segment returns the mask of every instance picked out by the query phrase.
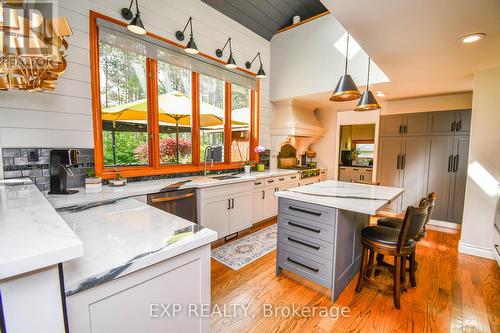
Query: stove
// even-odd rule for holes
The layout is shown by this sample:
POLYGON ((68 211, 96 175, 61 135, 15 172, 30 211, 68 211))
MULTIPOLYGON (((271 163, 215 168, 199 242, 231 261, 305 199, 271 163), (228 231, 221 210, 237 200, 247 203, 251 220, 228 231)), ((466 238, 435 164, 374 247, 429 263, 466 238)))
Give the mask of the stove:
POLYGON ((315 167, 307 166, 296 166, 287 168, 285 169, 289 169, 298 170, 300 175, 300 179, 315 177, 320 175, 320 169, 315 167))

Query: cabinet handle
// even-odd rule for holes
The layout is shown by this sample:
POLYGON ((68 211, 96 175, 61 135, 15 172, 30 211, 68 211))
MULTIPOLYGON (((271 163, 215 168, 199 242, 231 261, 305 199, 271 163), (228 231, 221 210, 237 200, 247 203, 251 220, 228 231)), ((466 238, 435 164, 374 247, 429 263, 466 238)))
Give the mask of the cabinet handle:
MULTIPOLYGON (((289 209, 295 211, 301 212, 307 214, 313 215, 318 217, 322 215, 322 214, 323 213, 310 211, 303 209, 292 206, 289 206, 289 209)), ((309 185, 311 184, 306 184, 309 185)))
POLYGON ((226 209, 230 210, 231 208, 231 199, 227 199, 228 201, 228 208, 226 209))
POLYGON ((403 170, 405 167, 406 158, 406 154, 403 154, 401 158, 401 169, 403 170))
POLYGON ((235 203, 234 199, 231 199, 231 208, 234 209, 234 201, 235 203))
POLYGON ((289 221, 288 224, 291 226, 297 227, 306 230, 317 233, 319 233, 322 231, 319 229, 317 229, 305 226, 289 221))
POLYGON ((284 178, 279 178, 279 181, 284 181, 286 179, 284 178))
POLYGON ((455 156, 453 160, 453 171, 454 173, 457 172, 458 168, 458 160, 459 156, 458 154, 456 155, 455 156))
POLYGON ((397 158, 397 170, 401 169, 400 168, 400 159, 401 155, 398 155, 397 158))
POLYGON ((309 244, 299 240, 295 239, 291 237, 288 237, 288 239, 289 241, 297 243, 307 247, 312 248, 316 250, 319 250, 320 248, 320 246, 309 244))
POLYGON ((259 182, 255 182, 254 185, 260 185, 263 183, 259 182))
POLYGON ((462 123, 460 119, 459 122, 457 124, 457 131, 460 131, 462 127, 462 123))
POLYGON ((298 176, 292 176, 289 178, 294 179, 298 178, 296 177, 298 176))
POLYGON ((455 131, 455 127, 456 123, 454 120, 451 125, 451 132, 454 132, 455 131))
POLYGON ((399 128, 399 132, 401 135, 402 131, 402 125, 400 125, 399 128))
POLYGON ((304 268, 308 269, 312 271, 317 272, 319 271, 319 268, 314 268, 307 265, 294 260, 289 257, 287 257, 287 261, 288 261, 304 268))
POLYGON ((262 194, 262 200, 266 199, 265 198, 265 192, 263 189, 262 194))
POLYGON ((268 180, 268 183, 274 183, 274 180, 268 180))
POLYGON ((452 171, 453 159, 453 155, 450 155, 448 161, 448 172, 451 172, 452 171))
POLYGON ((404 133, 407 133, 408 132, 408 128, 407 125, 404 125, 404 133))

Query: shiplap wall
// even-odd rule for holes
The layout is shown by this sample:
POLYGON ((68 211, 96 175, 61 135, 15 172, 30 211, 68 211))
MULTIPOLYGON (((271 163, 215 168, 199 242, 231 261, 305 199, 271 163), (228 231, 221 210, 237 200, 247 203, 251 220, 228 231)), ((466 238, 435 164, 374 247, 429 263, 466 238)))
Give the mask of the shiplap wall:
MULTIPOLYGON (((120 9, 129 5, 129 0, 58 0, 58 15, 68 17, 74 33, 69 39, 68 64, 66 72, 58 81, 56 91, 49 93, 31 93, 20 91, 0 92, 0 144, 4 147, 32 147, 49 148, 66 147, 93 148, 93 137, 89 58, 89 26, 88 17, 90 9, 121 20, 120 9)), ((270 45, 268 41, 198 0, 142 0, 140 2, 141 15, 147 30, 171 40, 175 40, 175 32, 182 29, 190 16, 192 16, 196 43, 201 52, 214 55, 215 49, 221 48, 229 36, 233 41, 233 54, 239 66, 244 67, 245 61, 250 60, 260 50, 268 78, 261 80, 260 144, 269 147, 271 142, 270 129, 273 113, 272 105, 269 100, 270 45)), ((252 70, 256 72, 258 64, 254 63, 252 70)))

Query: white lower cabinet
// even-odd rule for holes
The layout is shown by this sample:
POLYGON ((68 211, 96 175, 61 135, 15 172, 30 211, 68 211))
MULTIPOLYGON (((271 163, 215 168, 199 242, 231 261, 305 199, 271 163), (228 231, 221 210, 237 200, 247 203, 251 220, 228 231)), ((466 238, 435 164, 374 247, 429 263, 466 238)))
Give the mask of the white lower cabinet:
POLYGON ((252 213, 253 207, 252 203, 253 199, 252 182, 240 183, 232 185, 225 185, 198 190, 199 206, 199 210, 200 214, 199 219, 201 225, 217 232, 218 238, 222 238, 252 226, 252 213))
MULTIPOLYGON (((210 317, 202 317, 201 306, 210 306, 210 243, 203 246, 92 288, 67 297, 69 328, 71 333, 109 333, 113 332, 128 333, 146 332, 151 333, 179 332, 208 333, 210 329, 210 317), (173 303, 182 308, 174 316, 173 303), (196 310, 190 313, 188 309, 189 304, 197 305, 196 310)), ((47 332, 41 328, 37 331, 47 332)))

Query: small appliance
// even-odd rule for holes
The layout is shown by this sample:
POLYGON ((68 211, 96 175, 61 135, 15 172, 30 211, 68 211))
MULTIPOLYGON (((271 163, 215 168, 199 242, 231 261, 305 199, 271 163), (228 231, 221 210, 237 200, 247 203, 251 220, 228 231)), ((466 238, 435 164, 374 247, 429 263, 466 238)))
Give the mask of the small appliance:
POLYGON ((51 150, 50 157, 50 189, 49 194, 73 194, 78 192, 78 190, 67 190, 67 176, 73 176, 73 171, 72 173, 71 168, 78 165, 78 157, 79 151, 74 149, 66 149, 62 150, 51 150))

